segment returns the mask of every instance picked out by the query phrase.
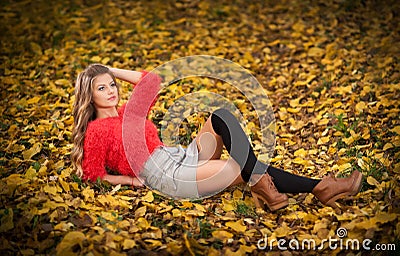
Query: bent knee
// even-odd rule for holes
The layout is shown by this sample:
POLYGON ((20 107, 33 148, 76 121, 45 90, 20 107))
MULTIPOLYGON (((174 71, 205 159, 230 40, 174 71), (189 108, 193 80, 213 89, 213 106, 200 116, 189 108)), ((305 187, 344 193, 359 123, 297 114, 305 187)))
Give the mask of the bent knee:
POLYGON ((233 116, 232 112, 225 108, 220 108, 216 110, 215 110, 212 114, 217 116, 223 119, 227 117, 233 117, 233 116))

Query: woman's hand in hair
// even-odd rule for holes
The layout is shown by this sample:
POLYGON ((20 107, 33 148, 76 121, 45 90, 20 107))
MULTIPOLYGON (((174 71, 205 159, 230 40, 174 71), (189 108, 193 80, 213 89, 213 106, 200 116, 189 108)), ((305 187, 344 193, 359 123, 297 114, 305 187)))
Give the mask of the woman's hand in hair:
POLYGON ((116 78, 130 83, 133 84, 135 84, 139 82, 142 77, 142 72, 130 70, 115 68, 108 67, 112 73, 113 73, 116 78))

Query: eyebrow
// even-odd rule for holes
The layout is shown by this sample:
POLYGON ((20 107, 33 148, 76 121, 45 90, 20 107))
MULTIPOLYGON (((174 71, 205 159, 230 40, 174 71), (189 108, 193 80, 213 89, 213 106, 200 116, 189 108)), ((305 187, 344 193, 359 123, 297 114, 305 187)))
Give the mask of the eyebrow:
MULTIPOLYGON (((103 83, 95 85, 98 87, 99 86, 103 86, 108 85, 106 83, 103 83)), ((110 86, 112 83, 116 83, 112 80, 109 84, 110 86)))

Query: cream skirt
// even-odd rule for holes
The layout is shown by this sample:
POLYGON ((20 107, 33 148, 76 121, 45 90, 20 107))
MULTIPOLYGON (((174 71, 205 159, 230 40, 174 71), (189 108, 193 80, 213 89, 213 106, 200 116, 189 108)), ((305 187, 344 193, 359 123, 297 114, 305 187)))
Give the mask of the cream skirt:
POLYGON ((193 140, 186 149, 180 146, 175 147, 163 146, 157 148, 145 163, 139 175, 141 179, 148 187, 157 191, 161 194, 176 199, 198 199, 199 197, 196 179, 196 174, 198 162, 198 151, 196 143, 196 140, 193 140))

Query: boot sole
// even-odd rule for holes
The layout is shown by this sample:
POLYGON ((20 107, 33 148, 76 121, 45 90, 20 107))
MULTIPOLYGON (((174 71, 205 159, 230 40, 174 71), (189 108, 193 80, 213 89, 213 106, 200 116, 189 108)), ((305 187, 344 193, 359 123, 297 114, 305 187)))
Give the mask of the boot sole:
POLYGON ((270 211, 275 211, 282 208, 286 207, 288 205, 288 201, 287 200, 273 205, 269 205, 262 197, 257 194, 253 192, 252 193, 252 194, 255 204, 257 208, 261 208, 265 210, 264 206, 266 205, 270 211))

